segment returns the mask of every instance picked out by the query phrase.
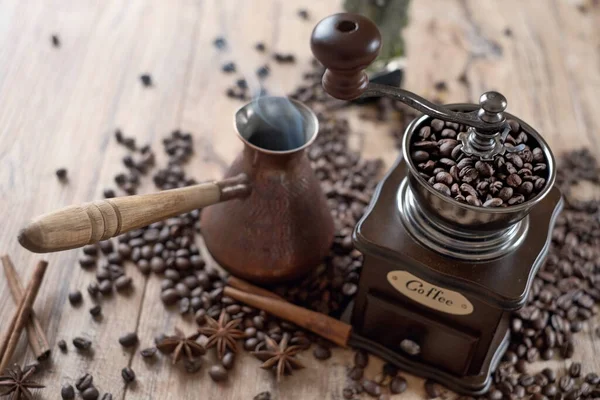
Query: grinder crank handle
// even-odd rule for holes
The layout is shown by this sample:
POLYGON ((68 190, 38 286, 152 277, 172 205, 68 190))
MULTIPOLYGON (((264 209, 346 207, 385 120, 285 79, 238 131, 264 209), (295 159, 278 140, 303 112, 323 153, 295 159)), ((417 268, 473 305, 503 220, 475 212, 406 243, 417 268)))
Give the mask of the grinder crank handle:
POLYGON ((482 133, 494 133, 501 130, 506 122, 502 112, 506 107, 506 99, 498 92, 487 92, 480 99, 481 109, 470 113, 459 113, 433 103, 409 91, 395 87, 370 83, 364 70, 376 59, 381 47, 381 35, 375 24, 368 18, 359 14, 349 13, 340 13, 326 17, 315 26, 311 38, 311 49, 315 57, 327 68, 322 80, 323 89, 333 97, 343 100, 371 97, 390 97, 400 101, 421 112, 435 118, 467 125, 475 128, 482 133))
POLYGON ((70 206, 37 217, 20 231, 18 239, 22 246, 35 253, 43 253, 71 249, 98 242, 141 227, 184 213, 224 201, 245 196, 250 192, 247 175, 241 174, 221 181, 205 183, 150 194, 119 197, 70 206))

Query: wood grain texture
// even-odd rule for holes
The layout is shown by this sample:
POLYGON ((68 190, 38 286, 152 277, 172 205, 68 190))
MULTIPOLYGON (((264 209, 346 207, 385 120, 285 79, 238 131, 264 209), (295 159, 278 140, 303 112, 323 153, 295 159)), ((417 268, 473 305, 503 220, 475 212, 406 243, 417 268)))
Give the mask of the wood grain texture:
MULTIPOLYGON (((275 66, 266 84, 271 94, 284 94, 297 84, 310 59, 309 36, 316 20, 341 9, 339 1, 259 0, 243 2, 236 0, 53 0, 0 0, 0 241, 0 252, 10 254, 22 277, 29 276, 39 257, 20 248, 16 238, 20 227, 34 216, 71 204, 101 199, 103 187, 113 187, 113 176, 120 171, 124 152, 111 137, 116 127, 142 144, 150 143, 157 152, 157 165, 163 165, 161 137, 178 127, 194 133, 196 155, 185 170, 198 180, 217 179, 242 148, 232 129, 232 115, 240 103, 223 95, 235 78, 219 71, 221 63, 235 61, 241 74, 249 77, 269 59, 252 49, 255 43, 263 40, 269 49, 297 54, 297 66, 275 66), (227 37, 230 49, 219 53, 211 44, 218 34, 227 37), (59 166, 69 169, 69 183, 60 185, 53 174, 59 166), (148 71, 156 84, 151 90, 143 88, 137 77, 148 71), (302 21, 295 15, 299 7, 309 7, 311 22, 302 21), (52 49, 49 36, 55 32, 61 37, 61 48, 52 49)), ((578 10, 578 1, 546 0, 533 1, 413 0, 405 39, 409 56, 405 86, 429 99, 437 97, 446 102, 475 102, 483 91, 496 89, 508 98, 508 110, 528 122, 548 140, 555 153, 584 146, 600 152, 600 115, 597 111, 600 89, 600 11, 590 6, 585 14, 578 10), (444 80, 448 90, 438 94, 435 84, 444 80), (467 85, 458 80, 464 73, 467 85), (503 34, 510 27, 512 36, 503 34)), ((181 368, 172 368, 166 358, 149 365, 137 354, 121 349, 116 340, 123 333, 137 330, 142 346, 151 344, 154 336, 179 326, 189 334, 195 326, 161 304, 159 278, 144 278, 134 267, 126 266, 135 286, 129 297, 117 296, 102 301, 104 321, 94 322, 87 311, 93 304, 85 294, 83 306, 72 308, 66 299, 69 289, 84 289, 95 277, 77 267, 77 250, 47 255, 50 266, 34 309, 54 348, 49 367, 43 376, 45 398, 57 398, 60 386, 89 371, 101 391, 111 390, 116 399, 250 399, 259 392, 270 389, 274 399, 340 399, 353 352, 336 349, 330 361, 312 362, 310 351, 299 355, 310 366, 278 385, 272 375, 258 368, 259 362, 244 352, 226 384, 214 385, 206 372, 212 361, 208 356, 204 369, 191 379, 181 368), (93 357, 80 356, 72 347, 71 338, 81 334, 93 340, 93 357), (119 371, 128 364, 138 373, 138 384, 125 388, 119 371), (59 338, 70 343, 67 355, 54 349, 59 338)), ((389 167, 397 155, 387 124, 359 120, 354 111, 347 112, 355 133, 350 144, 368 157, 382 157, 389 167)), ((600 322, 597 318, 576 336, 576 359, 590 369, 600 370, 600 342, 593 340, 593 330, 600 322)), ((5 281, 0 280, 0 320, 7 321, 15 310, 5 281)), ((410 391, 396 398, 409 399, 424 398, 421 379, 408 376, 410 391)), ((32 360, 24 337, 13 360, 32 360)), ((380 371, 381 361, 372 359, 366 374, 372 377, 380 371)), ((533 365, 533 372, 549 364, 560 368, 562 361, 533 365)), ((141 192, 150 192, 152 184, 144 180, 141 192)))
POLYGON ((38 253, 43 253, 77 248, 111 238, 123 233, 136 229, 200 208, 217 203, 221 200, 221 190, 217 184, 212 182, 147 194, 126 196, 74 205, 50 212, 34 218, 19 234, 19 242, 28 250, 38 253))

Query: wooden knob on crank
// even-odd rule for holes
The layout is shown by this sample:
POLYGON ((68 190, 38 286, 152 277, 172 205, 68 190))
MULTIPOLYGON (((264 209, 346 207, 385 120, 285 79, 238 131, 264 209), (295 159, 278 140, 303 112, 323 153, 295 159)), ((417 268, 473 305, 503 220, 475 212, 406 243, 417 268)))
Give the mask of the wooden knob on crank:
POLYGON ((364 69, 375 60, 381 47, 381 35, 375 24, 365 16, 351 13, 339 13, 325 18, 316 25, 311 35, 311 48, 314 55, 327 69, 323 77, 322 83, 325 91, 334 97, 344 100, 349 100, 357 98, 367 89, 368 79, 364 69))

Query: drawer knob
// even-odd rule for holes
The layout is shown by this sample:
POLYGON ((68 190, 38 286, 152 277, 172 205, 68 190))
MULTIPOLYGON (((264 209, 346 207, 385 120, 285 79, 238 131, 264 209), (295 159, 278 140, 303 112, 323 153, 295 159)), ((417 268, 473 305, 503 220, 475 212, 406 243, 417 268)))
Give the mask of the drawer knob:
POLYGON ((401 341, 400 346, 401 350, 406 353, 412 356, 416 356, 420 354, 421 350, 421 347, 417 343, 413 341, 408 339, 405 339, 401 341))

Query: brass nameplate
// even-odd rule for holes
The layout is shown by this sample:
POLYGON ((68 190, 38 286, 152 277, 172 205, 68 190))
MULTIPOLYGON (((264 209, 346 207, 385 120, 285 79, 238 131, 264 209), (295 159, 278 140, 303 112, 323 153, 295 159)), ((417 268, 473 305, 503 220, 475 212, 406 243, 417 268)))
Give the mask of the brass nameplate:
POLYGON ((387 278, 391 285, 401 293, 407 297, 427 307, 443 312, 455 315, 467 315, 472 313, 474 309, 472 303, 461 294, 457 292, 434 285, 409 273, 410 272, 397 270, 388 273, 387 278))

